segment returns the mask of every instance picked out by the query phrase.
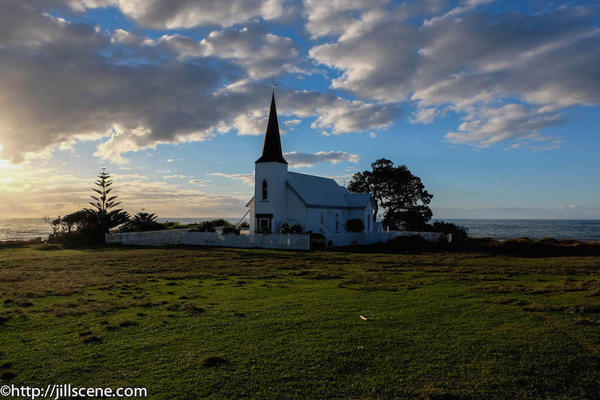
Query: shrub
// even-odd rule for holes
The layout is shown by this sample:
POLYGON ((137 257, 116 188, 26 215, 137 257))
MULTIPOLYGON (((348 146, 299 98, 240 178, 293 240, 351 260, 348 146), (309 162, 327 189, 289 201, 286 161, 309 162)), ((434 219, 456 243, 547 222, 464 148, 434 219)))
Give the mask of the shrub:
POLYGON ((313 233, 310 231, 306 233, 309 233, 310 247, 312 249, 318 250, 319 249, 324 249, 328 246, 327 245, 326 239, 324 235, 320 233, 313 233))
POLYGON ((466 240, 468 237, 466 228, 455 224, 442 221, 436 221, 431 226, 431 231, 439 233, 448 233, 452 234, 452 241, 457 242, 466 240))
POLYGON ((353 218, 355 219, 350 219, 346 221, 345 226, 346 231, 355 233, 364 231, 364 224, 362 220, 358 218, 353 218))
POLYGON ((156 221, 156 214, 147 213, 142 211, 138 213, 130 220, 121 227, 120 232, 138 232, 160 230, 166 229, 164 225, 156 221))
POLYGON ((223 226, 224 228, 224 234, 225 232, 225 228, 230 227, 234 227, 234 225, 227 221, 222 219, 215 219, 217 220, 204 221, 195 225, 192 231, 201 232, 216 232, 216 227, 223 226))
POLYGON ((233 233, 234 234, 239 235, 240 233, 239 229, 233 226, 224 226, 223 229, 222 233, 225 234, 229 234, 233 233))
POLYGON ((293 224, 283 223, 280 228, 280 233, 285 234, 299 234, 303 232, 303 229, 301 225, 297 224, 293 224))

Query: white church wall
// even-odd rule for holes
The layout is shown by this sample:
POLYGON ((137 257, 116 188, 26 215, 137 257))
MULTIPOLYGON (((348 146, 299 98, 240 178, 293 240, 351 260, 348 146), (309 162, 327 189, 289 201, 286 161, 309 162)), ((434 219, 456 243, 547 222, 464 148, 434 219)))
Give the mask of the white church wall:
POLYGON ((249 212, 248 211, 249 225, 249 232, 253 233, 255 230, 256 221, 255 220, 255 205, 254 207, 255 200, 253 199, 249 202, 248 206, 249 212))
POLYGON ((281 224, 285 222, 286 214, 286 189, 287 165, 279 162, 255 163, 255 188, 254 209, 255 215, 262 214, 273 214, 272 225, 272 232, 277 232, 281 224), (267 182, 268 195, 266 200, 263 200, 262 193, 263 181, 267 182))
POLYGON ((328 208, 312 207, 308 209, 307 226, 305 229, 306 231, 310 230, 316 233, 321 233, 327 236, 330 234, 345 232, 345 223, 347 212, 345 208, 328 208), (336 227, 336 219, 338 223, 336 227))
POLYGON ((301 225, 304 231, 310 230, 307 227, 307 223, 308 213, 307 208, 303 201, 299 197, 290 187, 286 185, 286 214, 287 218, 286 222, 293 223, 301 225))

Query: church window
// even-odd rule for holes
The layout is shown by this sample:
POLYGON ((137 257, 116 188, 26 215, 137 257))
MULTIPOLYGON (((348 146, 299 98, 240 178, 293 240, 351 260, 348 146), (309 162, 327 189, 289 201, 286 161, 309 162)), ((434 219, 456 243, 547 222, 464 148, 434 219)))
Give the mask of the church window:
POLYGON ((336 232, 340 231, 339 230, 339 214, 336 214, 335 229, 336 232))
POLYGON ((263 200, 267 200, 268 198, 268 185, 266 180, 263 180, 262 185, 262 198, 263 200))

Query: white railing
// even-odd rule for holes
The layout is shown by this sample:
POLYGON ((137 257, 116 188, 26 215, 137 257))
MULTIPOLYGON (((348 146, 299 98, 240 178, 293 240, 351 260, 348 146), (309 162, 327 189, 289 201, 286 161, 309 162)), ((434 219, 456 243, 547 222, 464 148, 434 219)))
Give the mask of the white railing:
POLYGON ((261 234, 247 235, 225 234, 214 232, 195 232, 187 230, 166 230, 164 231, 136 232, 126 233, 114 233, 105 235, 105 243, 110 244, 135 245, 148 246, 183 245, 193 245, 226 247, 249 248, 286 249, 293 250, 310 250, 310 240, 308 234, 261 234))
MULTIPOLYGON (((105 234, 105 243, 113 244, 149 246, 182 245, 215 246, 220 247, 249 248, 285 249, 290 250, 310 250, 310 239, 308 234, 259 234, 247 235, 225 234, 214 232, 195 232, 184 229, 171 230, 105 234)), ((384 232, 342 233, 329 234, 325 237, 332 247, 337 247, 355 245, 364 245, 387 241, 399 237, 421 236, 428 241, 435 242, 452 240, 451 234, 427 232, 390 231, 384 232)))

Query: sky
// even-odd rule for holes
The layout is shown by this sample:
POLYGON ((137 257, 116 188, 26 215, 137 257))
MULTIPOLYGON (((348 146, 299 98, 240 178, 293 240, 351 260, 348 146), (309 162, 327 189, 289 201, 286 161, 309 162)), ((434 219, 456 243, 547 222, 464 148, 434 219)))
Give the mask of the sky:
POLYGON ((381 0, 1 0, 0 5, 0 218, 59 216, 86 206, 95 177, 104 166, 111 174, 123 207, 131 213, 144 209, 161 217, 241 217, 253 192, 253 163, 260 155, 271 93, 275 91, 284 151, 290 170, 335 178, 341 185, 382 157, 407 166, 434 196, 431 206, 437 218, 600 218, 600 3, 596 1, 381 0))

